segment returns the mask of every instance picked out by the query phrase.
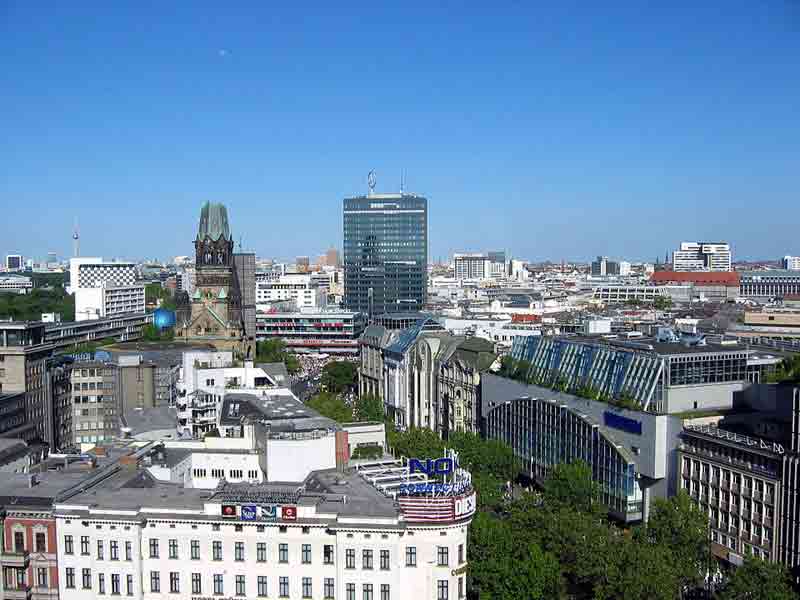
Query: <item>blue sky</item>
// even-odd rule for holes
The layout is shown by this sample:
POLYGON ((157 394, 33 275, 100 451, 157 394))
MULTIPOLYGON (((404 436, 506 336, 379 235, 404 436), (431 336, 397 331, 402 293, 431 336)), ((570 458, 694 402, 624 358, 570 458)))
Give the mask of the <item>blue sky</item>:
POLYGON ((526 259, 584 259, 596 254, 652 260, 684 239, 730 240, 736 257, 767 258, 800 253, 800 1, 624 2, 327 3, 107 2, 36 3, 0 1, 0 252, 42 256, 50 249, 66 256, 74 217, 79 218, 83 254, 128 257, 189 255, 201 204, 206 199, 227 203, 234 233, 261 256, 291 257, 341 245, 341 198, 366 191, 366 172, 377 170, 379 191, 397 191, 401 168, 407 172, 407 189, 428 196, 431 259, 462 250, 504 248, 526 259))

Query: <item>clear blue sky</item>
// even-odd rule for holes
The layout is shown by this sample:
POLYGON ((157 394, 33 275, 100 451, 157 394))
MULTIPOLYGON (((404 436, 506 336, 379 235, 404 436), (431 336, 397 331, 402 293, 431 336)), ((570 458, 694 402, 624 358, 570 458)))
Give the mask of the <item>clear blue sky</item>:
POLYGON ((377 170, 379 191, 397 191, 401 167, 407 171, 407 189, 429 197, 431 258, 459 250, 505 248, 527 259, 582 259, 597 254, 653 260, 683 239, 724 239, 734 244, 735 257, 772 258, 800 251, 800 1, 771 0, 467 3, 351 3, 89 2, 43 3, 0 1, 0 251, 39 257, 49 250, 68 255, 73 218, 79 218, 83 254, 128 257, 189 255, 201 204, 206 199, 227 203, 235 236, 261 256, 291 257, 341 245, 341 197, 366 191, 366 172, 377 170))

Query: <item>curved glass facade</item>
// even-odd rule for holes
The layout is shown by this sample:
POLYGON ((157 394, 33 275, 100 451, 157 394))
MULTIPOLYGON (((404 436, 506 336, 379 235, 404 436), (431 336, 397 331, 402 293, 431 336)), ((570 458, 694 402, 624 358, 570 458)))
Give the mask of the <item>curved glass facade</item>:
POLYGON ((613 515, 625 521, 639 521, 642 517, 642 492, 636 481, 637 476, 635 462, 622 447, 616 443, 603 426, 591 421, 584 415, 564 405, 546 399, 522 398, 504 403, 491 410, 486 417, 486 434, 489 439, 497 439, 511 446, 516 456, 526 463, 529 476, 539 482, 543 481, 555 465, 581 460, 591 466, 593 479, 600 488, 601 500, 613 515))

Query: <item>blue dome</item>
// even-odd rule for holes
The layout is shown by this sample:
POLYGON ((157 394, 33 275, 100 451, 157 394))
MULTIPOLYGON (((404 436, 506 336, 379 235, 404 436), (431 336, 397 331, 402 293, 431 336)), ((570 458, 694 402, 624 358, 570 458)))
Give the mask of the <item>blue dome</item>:
POLYGON ((153 325, 160 330, 175 326, 176 318, 175 312, 163 308, 159 308, 154 313, 153 325))

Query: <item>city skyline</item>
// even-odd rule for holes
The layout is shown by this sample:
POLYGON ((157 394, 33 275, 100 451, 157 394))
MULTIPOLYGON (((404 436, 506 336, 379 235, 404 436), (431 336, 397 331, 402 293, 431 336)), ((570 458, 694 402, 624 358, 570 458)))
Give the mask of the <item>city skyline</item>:
POLYGON ((46 15, 24 4, 5 4, 0 22, 0 48, 7 57, 0 111, 13 117, 4 125, 4 176, 0 181, 0 199, 16 216, 0 225, 5 252, 70 254, 73 222, 78 217, 83 255, 137 256, 145 246, 161 256, 180 254, 193 233, 187 226, 204 200, 223 202, 237 213, 236 236, 261 256, 305 254, 308 237, 341 247, 341 198, 366 192, 366 172, 377 170, 379 192, 398 192, 401 170, 406 173, 406 189, 430 198, 430 257, 448 256, 459 250, 497 246, 529 260, 589 259, 598 253, 652 261, 683 239, 724 239, 732 244, 735 257, 766 259, 795 253, 792 210, 796 210, 794 149, 799 127, 792 110, 800 100, 800 83, 787 75, 798 58, 796 3, 710 3, 703 6, 675 5, 644 9, 636 4, 472 9, 458 15, 426 5, 423 19, 414 8, 320 9, 299 14, 289 9, 247 8, 235 13, 182 3, 156 13, 138 5, 49 7, 46 15), (413 32, 417 44, 385 44, 405 32, 413 32), (771 207, 751 219, 753 209, 766 203, 771 207), (36 228, 17 228, 15 221, 38 223, 36 228))

